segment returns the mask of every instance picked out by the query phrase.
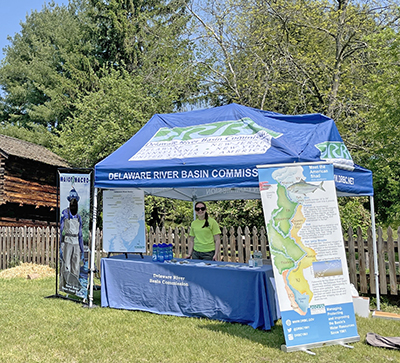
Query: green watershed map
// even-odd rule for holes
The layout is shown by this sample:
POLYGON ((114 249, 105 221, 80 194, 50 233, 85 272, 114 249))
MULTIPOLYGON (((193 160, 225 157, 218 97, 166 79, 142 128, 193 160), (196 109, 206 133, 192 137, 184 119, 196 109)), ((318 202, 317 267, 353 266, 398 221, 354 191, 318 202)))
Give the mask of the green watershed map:
POLYGON ((272 217, 267 225, 271 251, 274 257, 274 264, 284 281, 285 289, 290 301, 292 309, 301 315, 305 315, 313 295, 308 282, 304 275, 304 270, 310 267, 312 263, 317 261, 315 251, 311 248, 305 246, 302 242, 301 238, 298 234, 306 220, 302 212, 302 205, 291 201, 287 195, 287 190, 283 185, 278 183, 277 186, 277 208, 273 210, 272 217))

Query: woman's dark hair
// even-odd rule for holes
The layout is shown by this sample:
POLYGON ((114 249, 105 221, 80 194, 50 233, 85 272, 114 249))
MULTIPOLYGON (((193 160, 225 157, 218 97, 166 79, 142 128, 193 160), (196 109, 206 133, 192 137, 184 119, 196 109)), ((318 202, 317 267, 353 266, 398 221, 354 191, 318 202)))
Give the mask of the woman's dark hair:
MULTIPOLYGON (((202 228, 209 227, 208 214, 206 210, 205 215, 205 222, 202 228)), ((205 209, 206 207, 206 206, 204 202, 199 201, 199 202, 198 201, 195 205, 195 209, 199 203, 200 204, 200 203, 204 205, 205 209)))

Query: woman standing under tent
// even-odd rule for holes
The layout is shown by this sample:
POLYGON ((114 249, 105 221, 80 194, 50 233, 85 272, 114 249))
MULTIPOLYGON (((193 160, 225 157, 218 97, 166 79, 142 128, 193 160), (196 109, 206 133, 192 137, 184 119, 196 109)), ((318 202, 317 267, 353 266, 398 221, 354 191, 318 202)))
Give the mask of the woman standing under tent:
POLYGON ((220 236, 221 232, 218 223, 212 218, 208 216, 206 205, 202 202, 197 202, 195 205, 195 210, 197 218, 191 224, 189 236, 189 245, 187 258, 190 258, 204 260, 213 260, 217 262, 220 251, 220 236))

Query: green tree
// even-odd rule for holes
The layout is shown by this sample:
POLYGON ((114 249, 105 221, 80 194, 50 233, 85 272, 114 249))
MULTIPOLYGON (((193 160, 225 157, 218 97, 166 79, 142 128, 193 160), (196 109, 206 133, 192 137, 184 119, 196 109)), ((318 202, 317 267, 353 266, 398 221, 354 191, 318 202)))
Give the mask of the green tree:
POLYGON ((362 148, 357 155, 361 162, 373 171, 377 219, 380 224, 396 226, 400 223, 400 92, 400 38, 396 29, 388 28, 385 31, 369 38, 374 56, 372 60, 375 64, 377 70, 367 88, 371 106, 365 116, 368 121, 367 125, 360 134, 359 138, 363 141, 362 148))
POLYGON ((132 77, 125 71, 106 71, 104 75, 98 79, 98 89, 87 94, 82 94, 75 103, 76 110, 63 126, 60 132, 59 145, 56 152, 77 166, 84 167, 91 167, 99 161, 114 151, 136 133, 157 110, 157 106, 152 100, 140 77, 132 77))
POLYGON ((199 25, 198 30, 203 48, 200 60, 211 69, 212 77, 209 81, 209 88, 214 91, 210 102, 214 104, 235 102, 258 108, 285 113, 299 113, 320 112, 335 119, 347 137, 347 131, 357 130, 353 125, 364 121, 358 115, 365 107, 365 85, 369 80, 375 69, 369 61, 369 48, 367 35, 378 33, 398 19, 398 4, 394 1, 380 2, 368 1, 360 2, 348 0, 328 1, 324 0, 302 1, 270 0, 262 1, 257 0, 245 1, 218 0, 206 2, 193 2, 190 8, 199 25))
POLYGON ((45 147, 51 150, 58 141, 58 138, 52 133, 48 132, 47 128, 42 125, 38 125, 34 124, 23 127, 16 126, 14 125, 6 124, 0 126, 0 134, 5 135, 37 144, 45 147))
POLYGON ((171 112, 190 102, 192 97, 197 93, 197 75, 194 65, 191 44, 185 36, 187 18, 180 1, 111 1, 107 2, 92 0, 92 7, 88 13, 94 27, 90 28, 89 33, 96 50, 95 55, 98 64, 103 66, 93 76, 93 88, 88 92, 80 94, 74 104, 75 110, 60 131, 60 142, 59 153, 76 165, 85 166, 92 166, 120 146, 136 133, 153 114, 171 112))
POLYGON ((95 59, 89 55, 94 49, 85 34, 83 24, 86 20, 83 5, 78 2, 72 2, 68 7, 55 5, 54 2, 44 6, 40 12, 36 11, 32 12, 21 25, 22 30, 11 39, 11 45, 6 48, 5 57, 2 62, 0 70, 0 85, 4 94, 0 100, 0 118, 2 122, 24 127, 33 124, 43 125, 51 131, 59 128, 74 109, 74 103, 81 92, 88 91, 92 88, 93 67, 96 63, 95 59))
POLYGON ((76 166, 86 167, 91 166, 113 151, 129 138, 155 113, 172 112, 195 100, 198 89, 198 77, 193 56, 193 46, 187 35, 187 16, 183 2, 175 0, 125 1, 71 0, 69 7, 46 4, 40 12, 34 11, 21 25, 23 30, 13 38, 0 69, 0 85, 5 93, 0 100, 0 122, 20 127, 30 127, 35 124, 41 125, 60 137, 53 149, 76 166))
POLYGON ((198 82, 199 74, 193 55, 193 43, 189 38, 188 22, 189 18, 185 5, 186 0, 113 0, 109 1, 95 0, 90 0, 92 7, 90 14, 92 21, 96 25, 91 33, 97 48, 96 56, 100 64, 105 65, 109 68, 123 69, 133 76, 139 76, 144 84, 151 85, 148 95, 161 105, 159 112, 163 112, 167 109, 171 110, 180 108, 187 103, 198 93, 198 82))
MULTIPOLYGON (((395 216, 400 210, 397 203, 399 187, 397 181, 399 171, 396 162, 398 147, 392 136, 398 128, 392 120, 396 114, 394 96, 398 94, 397 68, 391 67, 396 61, 392 58, 399 53, 394 44, 399 18, 399 7, 396 1, 365 1, 339 0, 335 1, 315 0, 310 1, 260 0, 243 1, 219 0, 204 2, 192 2, 190 9, 198 24, 199 41, 202 51, 199 58, 212 72, 207 84, 212 93, 209 102, 214 105, 235 102, 254 107, 290 114, 318 112, 334 118, 345 142, 356 162, 373 170, 379 218, 384 222, 390 215, 395 216), (381 105, 390 102, 392 106, 391 118, 371 113, 371 109, 383 111, 381 105), (391 44, 393 54, 389 58, 387 50, 391 44), (375 95, 368 91, 371 84, 375 95), (387 148, 387 140, 391 140, 391 147, 387 148)), ((354 208, 354 218, 348 219, 358 223, 364 223, 355 217, 361 207, 369 207, 363 200, 354 208)), ((382 113, 388 115, 388 109, 382 113)), ((363 215, 367 213, 363 208, 363 215)))

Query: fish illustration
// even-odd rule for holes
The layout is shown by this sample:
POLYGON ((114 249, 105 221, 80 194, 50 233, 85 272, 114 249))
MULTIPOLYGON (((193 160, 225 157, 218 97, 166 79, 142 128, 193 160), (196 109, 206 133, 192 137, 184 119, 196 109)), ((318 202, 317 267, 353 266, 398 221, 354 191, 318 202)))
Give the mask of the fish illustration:
POLYGON ((313 184, 305 182, 305 180, 301 179, 300 182, 297 182, 293 184, 288 187, 287 188, 288 191, 297 194, 301 194, 305 195, 309 193, 315 192, 315 190, 320 189, 324 191, 326 190, 323 187, 323 181, 318 185, 313 184))

